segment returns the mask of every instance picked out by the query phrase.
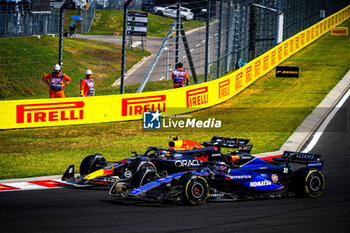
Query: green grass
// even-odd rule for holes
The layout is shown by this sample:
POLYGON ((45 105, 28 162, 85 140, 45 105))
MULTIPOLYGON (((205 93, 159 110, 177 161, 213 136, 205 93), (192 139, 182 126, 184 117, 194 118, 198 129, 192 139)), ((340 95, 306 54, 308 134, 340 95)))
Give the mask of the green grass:
MULTIPOLYGON (((6 130, 0 131, 0 179, 58 174, 62 174, 68 165, 73 164, 79 165, 81 161, 86 155, 98 152, 102 153, 108 160, 120 160, 132 151, 144 152, 148 146, 155 146, 166 147, 170 135, 178 135, 184 138, 201 142, 209 140, 213 135, 220 136, 249 138, 254 146, 253 153, 277 150, 338 82, 350 68, 350 37, 333 37, 328 34, 285 61, 282 65, 296 65, 301 67, 301 75, 300 79, 290 78, 274 78, 274 70, 264 76, 238 95, 223 103, 207 109, 187 114, 194 118, 206 120, 211 117, 222 121, 221 129, 164 128, 160 130, 143 130, 141 121, 135 121, 86 125, 6 130)), ((349 20, 343 26, 349 26, 349 20)))
MULTIPOLYGON (((2 46, 0 58, 0 99, 17 99, 40 98, 48 98, 48 91, 47 87, 42 80, 42 76, 47 73, 51 72, 58 59, 58 37, 44 36, 38 38, 32 37, 4 38, 0 40, 2 46)), ((98 88, 100 93, 107 95, 119 93, 119 87, 110 86, 120 77, 121 57, 121 45, 108 43, 102 43, 98 41, 65 37, 63 45, 63 71, 72 78, 72 83, 65 88, 65 93, 67 97, 79 96, 79 89, 80 81, 84 76, 86 69, 92 69, 94 73, 95 84, 98 88)), ((126 63, 126 71, 134 65, 145 56, 150 55, 148 51, 141 52, 140 49, 127 50, 126 63)))
MULTIPOLYGON (((122 35, 123 27, 123 11, 105 10, 97 11, 90 32, 86 33, 92 35, 122 35)), ((148 28, 147 37, 165 37, 167 34, 171 26, 175 19, 160 16, 149 13, 148 16, 148 28)), ((205 22, 201 21, 191 20, 189 21, 184 21, 183 23, 186 31, 205 25, 205 22)))

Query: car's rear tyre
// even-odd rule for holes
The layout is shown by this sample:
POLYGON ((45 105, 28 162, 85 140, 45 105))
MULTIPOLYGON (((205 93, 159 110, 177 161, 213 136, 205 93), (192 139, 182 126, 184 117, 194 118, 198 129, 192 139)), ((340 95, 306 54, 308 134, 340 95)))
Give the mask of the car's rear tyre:
POLYGON ((144 167, 142 168, 136 172, 135 173, 131 178, 130 183, 131 188, 136 188, 151 182, 159 178, 159 176, 156 171, 152 169, 149 167, 144 167))
POLYGON ((304 169, 300 169, 293 175, 292 184, 293 190, 297 196, 302 197, 309 197, 314 198, 319 196, 322 194, 325 187, 325 180, 324 176, 321 171, 317 170, 312 170, 306 169, 302 168, 304 169))
POLYGON ((199 205, 205 202, 209 196, 209 187, 207 182, 203 177, 197 176, 191 176, 187 174, 185 174, 183 179, 181 179, 181 180, 183 187, 183 198, 184 202, 190 204, 195 205, 199 205))
POLYGON ((84 158, 81 163, 80 166, 80 175, 83 176, 93 172, 102 168, 108 165, 107 161, 101 154, 97 153, 93 154, 95 155, 90 155, 84 158))

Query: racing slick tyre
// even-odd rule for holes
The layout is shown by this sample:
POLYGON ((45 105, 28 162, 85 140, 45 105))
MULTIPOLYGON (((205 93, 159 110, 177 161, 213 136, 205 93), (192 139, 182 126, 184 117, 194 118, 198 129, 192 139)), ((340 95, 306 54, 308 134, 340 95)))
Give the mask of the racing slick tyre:
POLYGON ((203 177, 190 175, 188 174, 184 174, 184 178, 183 176, 181 180, 183 187, 183 198, 184 202, 190 204, 195 205, 199 205, 205 202, 209 196, 209 187, 207 182, 203 177))
POLYGON ((80 166, 80 175, 83 176, 93 172, 102 168, 108 165, 107 161, 101 154, 97 153, 93 154, 95 155, 90 155, 84 158, 81 163, 80 166))
POLYGON ((156 171, 146 166, 137 171, 131 178, 130 185, 132 188, 136 188, 148 183, 149 183, 159 178, 159 176, 156 171))
POLYGON ((143 160, 139 159, 138 159, 134 159, 136 160, 133 160, 130 164, 128 168, 128 170, 132 172, 132 174, 133 174, 138 171, 142 169, 143 168, 147 167, 148 168, 156 171, 156 168, 153 163, 143 160))
POLYGON ((309 197, 314 198, 320 196, 323 192, 325 185, 325 180, 324 176, 321 171, 317 170, 311 170, 304 168, 297 170, 292 179, 292 184, 293 190, 297 196, 302 197, 309 197))

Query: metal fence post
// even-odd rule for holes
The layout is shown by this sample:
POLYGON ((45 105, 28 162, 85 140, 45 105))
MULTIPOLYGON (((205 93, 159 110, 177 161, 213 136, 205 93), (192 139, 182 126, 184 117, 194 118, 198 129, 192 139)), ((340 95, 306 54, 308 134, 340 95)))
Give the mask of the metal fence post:
POLYGON ((160 56, 164 49, 173 31, 176 26, 176 21, 174 21, 174 22, 169 30, 167 35, 163 41, 161 46, 158 51, 154 59, 145 76, 144 79, 138 89, 137 92, 138 93, 142 92, 145 87, 151 74, 155 66, 155 65, 160 57, 160 56))
POLYGON ((175 60, 175 67, 180 61, 180 35, 181 17, 180 12, 181 0, 178 0, 177 3, 177 13, 176 30, 176 37, 175 60))
POLYGON ((205 50, 205 72, 204 76, 205 80, 203 81, 207 82, 208 81, 209 65, 209 35, 210 17, 210 4, 211 0, 207 0, 207 12, 206 29, 206 33, 205 50))
POLYGON ((131 0, 127 0, 124 5, 123 25, 122 46, 122 54, 121 73, 121 77, 120 94, 124 94, 124 88, 125 70, 126 50, 126 36, 127 18, 127 11, 128 5, 133 1, 131 0))
POLYGON ((222 0, 220 0, 220 6, 219 10, 220 12, 219 19, 218 32, 218 36, 217 53, 217 63, 216 78, 219 78, 220 76, 220 68, 221 46, 221 36, 222 20, 222 16, 223 12, 222 5, 223 4, 222 0))
POLYGON ((275 45, 276 45, 282 42, 283 40, 283 23, 284 19, 283 8, 283 0, 279 0, 281 1, 277 1, 276 6, 277 10, 276 21, 276 28, 275 45))
POLYGON ((64 23, 64 11, 63 7, 60 8, 59 25, 59 56, 58 63, 61 67, 61 71, 62 69, 62 60, 63 44, 63 39, 64 23))
POLYGON ((169 48, 167 47, 165 47, 164 50, 166 53, 166 80, 170 79, 169 78, 169 48))
POLYGON ((226 18, 226 34, 225 51, 225 73, 229 72, 229 65, 230 63, 228 59, 229 55, 229 39, 230 35, 229 30, 230 26, 231 12, 231 0, 228 0, 228 9, 227 7, 228 14, 226 18))
POLYGON ((252 3, 250 6, 250 20, 249 37, 249 60, 251 60, 255 58, 256 50, 255 52, 256 34, 256 26, 255 11, 255 7, 252 3))

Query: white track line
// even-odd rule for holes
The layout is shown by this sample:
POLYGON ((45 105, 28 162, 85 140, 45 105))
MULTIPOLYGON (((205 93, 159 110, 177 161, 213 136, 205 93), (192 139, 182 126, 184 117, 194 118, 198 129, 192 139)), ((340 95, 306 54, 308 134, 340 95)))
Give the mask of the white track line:
POLYGON ((313 149, 313 148, 317 143, 323 132, 329 123, 337 112, 345 102, 348 98, 350 94, 350 88, 347 92, 341 99, 325 120, 317 130, 317 131, 314 135, 312 140, 310 142, 307 147, 303 152, 303 153, 307 153, 313 149))

